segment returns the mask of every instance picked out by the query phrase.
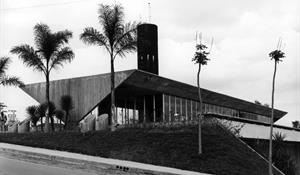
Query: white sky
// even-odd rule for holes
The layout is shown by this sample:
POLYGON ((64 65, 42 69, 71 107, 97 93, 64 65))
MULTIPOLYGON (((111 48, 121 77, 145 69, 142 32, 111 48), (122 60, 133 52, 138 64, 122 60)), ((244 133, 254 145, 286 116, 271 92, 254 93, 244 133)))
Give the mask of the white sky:
MULTIPOLYGON (((108 55, 102 48, 85 45, 79 40, 79 36, 85 27, 94 27, 100 29, 97 19, 98 3, 122 3, 125 10, 126 21, 137 20, 148 21, 148 2, 151 2, 151 22, 158 25, 159 45, 159 67, 160 75, 169 78, 191 84, 196 86, 196 78, 197 66, 190 62, 195 50, 195 31, 202 32, 205 41, 209 44, 213 36, 215 40, 208 65, 203 68, 201 75, 201 83, 204 88, 250 101, 258 100, 263 103, 271 104, 271 87, 273 68, 274 64, 267 55, 275 49, 279 37, 283 38, 285 57, 283 62, 279 64, 276 80, 275 107, 289 113, 276 124, 291 126, 291 121, 300 119, 300 72, 298 68, 300 64, 299 53, 300 43, 300 0, 228 0, 224 1, 214 0, 207 1, 201 0, 125 0, 108 1, 94 0, 0 0, 0 56, 10 56, 13 61, 9 69, 8 74, 19 76, 25 83, 40 82, 45 80, 42 74, 24 66, 16 55, 12 55, 8 52, 12 47, 24 43, 33 44, 33 26, 39 22, 47 23, 53 31, 68 29, 74 32, 70 44, 75 54, 75 60, 70 64, 66 64, 63 69, 52 71, 51 80, 104 73, 110 71, 108 55)), ((17 109, 19 119, 25 118, 25 107, 37 103, 20 89, 16 88, 6 88, 0 87, 0 101, 8 105, 8 109, 17 109)), ((136 54, 132 54, 123 59, 118 57, 115 64, 117 71, 137 68, 137 61, 136 54)))

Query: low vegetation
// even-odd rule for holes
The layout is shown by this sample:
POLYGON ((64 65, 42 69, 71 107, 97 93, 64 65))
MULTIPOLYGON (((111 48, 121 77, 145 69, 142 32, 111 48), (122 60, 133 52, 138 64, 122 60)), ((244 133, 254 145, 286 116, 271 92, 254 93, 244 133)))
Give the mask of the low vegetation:
POLYGON ((104 131, 97 131, 85 133, 73 132, 40 133, 12 134, 7 133, 0 135, 0 142, 5 142, 23 145, 68 151, 103 157, 127 160, 182 169, 221 175, 247 175, 251 174, 264 175, 268 173, 268 163, 261 158, 233 136, 227 132, 221 127, 215 124, 203 124, 203 130, 202 134, 203 140, 203 154, 198 155, 198 137, 197 126, 187 126, 175 128, 157 128, 151 129, 129 128, 120 129, 114 132, 104 131))

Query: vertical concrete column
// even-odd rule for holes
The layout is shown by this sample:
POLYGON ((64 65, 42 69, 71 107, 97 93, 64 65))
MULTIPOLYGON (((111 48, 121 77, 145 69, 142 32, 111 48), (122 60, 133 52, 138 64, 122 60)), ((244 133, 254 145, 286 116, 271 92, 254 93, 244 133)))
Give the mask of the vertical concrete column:
POLYGON ((118 123, 118 119, 119 117, 117 103, 117 98, 115 101, 115 115, 117 123, 118 123))
POLYGON ((182 107, 182 98, 180 98, 180 121, 181 119, 183 114, 182 107))
POLYGON ((193 102, 194 101, 190 100, 191 106, 190 110, 191 112, 190 111, 191 117, 191 122, 193 119, 193 113, 192 112, 193 102))
POLYGON ((125 124, 126 124, 130 123, 128 121, 129 116, 127 114, 127 109, 128 111, 127 106, 127 98, 125 98, 125 124))
POLYGON ((153 121, 155 124, 156 120, 156 114, 155 101, 156 99, 154 94, 153 96, 153 121))
POLYGON ((169 122, 171 122, 171 95, 169 95, 169 101, 168 99, 169 105, 169 109, 168 114, 169 112, 168 116, 169 114, 169 122))
POLYGON ((133 123, 135 123, 136 119, 136 97, 134 97, 133 111, 133 123))
POLYGON ((177 112, 177 100, 176 99, 177 97, 175 95, 175 111, 174 115, 177 114, 178 110, 177 112))
POLYGON ((163 111, 162 109, 163 113, 162 111, 162 119, 164 124, 165 120, 165 94, 162 94, 162 105, 163 111))
POLYGON ((185 107, 185 111, 186 117, 185 115, 187 121, 188 119, 188 114, 187 110, 188 112, 187 105, 187 99, 185 99, 185 103, 186 103, 185 107))
POLYGON ((143 121, 145 124, 146 120, 146 98, 147 97, 143 96, 143 110, 144 108, 143 113, 143 118, 144 116, 143 121))
POLYGON ((124 108, 122 108, 121 111, 122 123, 123 125, 124 123, 124 108))

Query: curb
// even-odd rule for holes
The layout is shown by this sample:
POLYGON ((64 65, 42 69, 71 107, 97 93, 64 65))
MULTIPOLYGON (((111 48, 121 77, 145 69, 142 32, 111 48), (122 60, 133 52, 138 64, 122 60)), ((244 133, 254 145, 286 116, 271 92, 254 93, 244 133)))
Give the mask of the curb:
POLYGON ((65 168, 80 169, 91 172, 96 173, 100 172, 106 174, 116 174, 147 175, 151 174, 152 175, 210 175, 208 174, 172 168, 141 163, 114 159, 105 158, 81 154, 62 151, 52 150, 41 148, 37 148, 25 146, 9 144, 5 143, 0 143, 0 156, 3 156, 15 159, 18 159, 40 164, 54 165, 65 168))

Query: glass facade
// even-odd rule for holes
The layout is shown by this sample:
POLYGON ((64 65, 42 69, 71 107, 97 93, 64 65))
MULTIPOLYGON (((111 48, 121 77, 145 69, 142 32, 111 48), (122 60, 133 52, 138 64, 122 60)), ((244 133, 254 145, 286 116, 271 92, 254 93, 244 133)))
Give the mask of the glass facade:
MULTIPOLYGON (((174 96, 163 94, 164 104, 164 112, 165 122, 182 121, 189 120, 189 121, 193 120, 197 120, 197 117, 198 109, 200 109, 200 103, 196 101, 174 96)), ((229 108, 215 105, 211 104, 203 103, 202 108, 202 112, 205 114, 215 114, 224 116, 242 118, 266 123, 270 123, 270 118, 260 115, 252 113, 241 111, 234 109, 229 108)))

